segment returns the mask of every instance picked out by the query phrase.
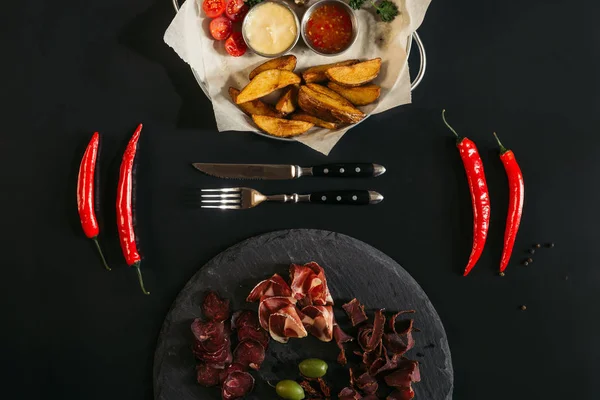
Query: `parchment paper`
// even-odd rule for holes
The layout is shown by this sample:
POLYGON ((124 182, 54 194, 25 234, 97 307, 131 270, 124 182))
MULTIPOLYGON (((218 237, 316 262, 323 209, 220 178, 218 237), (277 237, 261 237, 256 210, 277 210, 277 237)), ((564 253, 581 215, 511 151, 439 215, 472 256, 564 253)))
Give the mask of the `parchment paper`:
MULTIPOLYGON (((343 54, 332 57, 320 56, 310 51, 300 38, 297 46, 290 52, 298 57, 297 71, 302 71, 307 67, 355 58, 363 60, 381 57, 383 62, 380 74, 374 82, 382 87, 380 100, 373 104, 359 108, 367 114, 376 114, 397 106, 411 103, 410 82, 406 50, 409 36, 415 31, 422 22, 431 0, 394 0, 399 7, 400 15, 391 23, 380 22, 371 7, 356 12, 359 23, 359 35, 353 46, 343 54)), ((225 52, 223 42, 213 40, 208 29, 210 19, 205 17, 197 0, 187 0, 182 6, 164 35, 164 40, 196 73, 207 86, 213 105, 218 131, 258 131, 251 119, 241 112, 231 101, 228 94, 228 88, 232 86, 240 89, 247 84, 249 72, 267 59, 249 52, 242 57, 231 57, 225 52)), ((314 128, 295 139, 320 152, 327 155, 349 128, 353 125, 336 130, 314 128)), ((311 0, 304 7, 294 6, 300 20, 308 6, 318 0, 311 0)), ((287 4, 294 4, 289 0, 287 4)))

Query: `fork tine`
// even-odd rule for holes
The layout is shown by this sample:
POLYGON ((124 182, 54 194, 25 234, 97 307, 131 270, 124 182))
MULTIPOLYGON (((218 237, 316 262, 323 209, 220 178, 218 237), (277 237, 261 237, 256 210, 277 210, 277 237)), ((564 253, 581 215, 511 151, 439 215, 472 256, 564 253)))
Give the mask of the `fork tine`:
POLYGON ((206 200, 204 199, 200 202, 204 204, 208 203, 212 203, 229 204, 239 204, 240 202, 240 200, 206 200))
POLYGON ((202 205, 201 208, 205 208, 222 209, 241 209, 241 207, 239 206, 230 206, 226 205, 216 206, 217 205, 213 206, 202 205))
POLYGON ((220 194, 207 195, 205 194, 200 196, 203 198, 240 198, 241 194, 239 193, 235 194, 220 194))
POLYGON ((221 188, 219 189, 202 189, 201 192, 240 192, 240 188, 221 188))

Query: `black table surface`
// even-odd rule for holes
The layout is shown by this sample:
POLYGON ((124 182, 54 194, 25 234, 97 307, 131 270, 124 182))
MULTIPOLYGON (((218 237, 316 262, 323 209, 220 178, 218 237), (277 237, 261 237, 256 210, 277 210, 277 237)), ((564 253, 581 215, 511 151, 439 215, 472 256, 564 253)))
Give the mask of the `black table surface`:
POLYGON ((3 231, 1 288, 3 306, 1 391, 5 399, 152 399, 152 362, 158 333, 169 306, 188 279, 208 260, 233 244, 260 233, 289 228, 315 228, 340 232, 371 244, 399 262, 424 287, 446 326, 455 369, 455 399, 462 400, 597 398, 595 372, 600 354, 600 301, 597 234, 598 230, 600 118, 598 3, 587 1, 528 1, 434 0, 420 31, 428 52, 428 71, 411 104, 373 117, 349 132, 327 158, 300 144, 282 143, 247 133, 217 133, 212 109, 187 67, 161 39, 173 15, 171 0, 29 1, 4 3, 2 30, 2 131, 0 135, 3 231), (270 192, 299 192, 324 189, 369 188, 385 194, 385 201, 378 206, 358 208, 267 204, 251 211, 226 213, 201 210, 183 203, 185 189, 233 184, 198 174, 189 164, 196 161, 312 164, 347 161, 370 161, 384 164, 389 171, 379 179, 354 181, 315 179, 275 182, 251 181, 250 186, 270 192), (134 271, 125 268, 118 244, 114 208, 117 171, 124 146, 138 122, 145 123, 140 146, 138 185, 138 230, 145 258, 143 268, 150 297, 140 294, 134 271), (442 107, 457 129, 477 142, 485 165, 492 202, 491 229, 486 249, 476 269, 466 278, 460 276, 470 249, 472 234, 471 204, 466 180, 453 137, 440 120, 442 107), (78 163, 92 132, 98 130, 105 136, 101 159, 103 232, 100 239, 114 271, 104 271, 92 244, 82 234, 76 210, 75 191, 78 163), (508 193, 505 173, 491 132, 495 131, 516 152, 525 176, 527 195, 523 221, 507 276, 501 279, 496 273, 502 249, 508 193), (532 243, 555 242, 556 248, 538 250, 530 267, 519 265, 532 243))

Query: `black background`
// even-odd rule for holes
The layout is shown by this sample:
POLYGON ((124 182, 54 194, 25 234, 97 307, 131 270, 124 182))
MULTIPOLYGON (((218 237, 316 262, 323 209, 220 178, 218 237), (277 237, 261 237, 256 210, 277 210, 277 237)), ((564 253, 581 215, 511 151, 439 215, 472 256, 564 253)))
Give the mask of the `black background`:
POLYGON ((224 249, 252 235, 285 228, 316 228, 340 232, 367 242, 391 256, 407 269, 429 294, 447 329, 455 368, 455 399, 462 400, 596 398, 595 372, 600 353, 600 301, 597 235, 600 167, 596 150, 600 144, 598 5, 590 1, 528 1, 434 0, 420 31, 428 51, 429 69, 411 104, 373 117, 348 133, 327 158, 300 144, 281 143, 246 133, 217 133, 211 106, 186 66, 161 40, 173 14, 170 0, 36 1, 5 3, 2 12, 2 127, 0 136, 3 228, 1 289, 3 308, 1 388, 7 399, 152 399, 151 370, 156 339, 164 317, 177 293, 200 266, 224 249), (273 193, 343 188, 379 189, 387 198, 380 206, 356 208, 268 204, 247 212, 209 212, 184 204, 184 189, 234 184, 198 174, 188 163, 195 161, 316 164, 328 161, 374 161, 385 165, 389 172, 378 179, 349 181, 317 179, 277 182, 252 181, 251 186, 273 193), (125 268, 116 236, 114 204, 117 171, 124 146, 138 122, 144 122, 139 158, 138 195, 138 230, 145 258, 143 269, 151 296, 141 295, 133 271, 125 268), (492 207, 491 231, 483 257, 469 278, 461 277, 471 243, 471 205, 465 176, 452 136, 441 123, 440 110, 445 107, 454 127, 477 142, 486 168, 492 207), (105 137, 101 162, 104 229, 100 239, 114 271, 103 270, 92 244, 82 234, 76 210, 75 189, 78 163, 91 134, 98 129, 105 137), (523 222, 507 277, 497 277, 507 206, 506 178, 492 134, 495 129, 516 154, 525 176, 527 197, 523 222), (537 242, 555 241, 556 249, 538 251, 531 267, 519 265, 528 247, 537 242))

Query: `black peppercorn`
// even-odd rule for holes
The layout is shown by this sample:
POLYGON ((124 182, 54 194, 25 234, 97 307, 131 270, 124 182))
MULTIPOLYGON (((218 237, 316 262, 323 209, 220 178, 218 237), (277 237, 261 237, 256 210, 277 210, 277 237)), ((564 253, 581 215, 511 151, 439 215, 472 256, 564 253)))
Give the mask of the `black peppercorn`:
POLYGON ((519 307, 521 308, 520 309, 523 311, 524 311, 528 308, 524 305, 523 305, 519 307))

